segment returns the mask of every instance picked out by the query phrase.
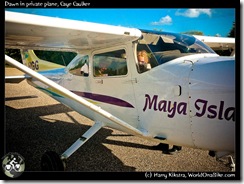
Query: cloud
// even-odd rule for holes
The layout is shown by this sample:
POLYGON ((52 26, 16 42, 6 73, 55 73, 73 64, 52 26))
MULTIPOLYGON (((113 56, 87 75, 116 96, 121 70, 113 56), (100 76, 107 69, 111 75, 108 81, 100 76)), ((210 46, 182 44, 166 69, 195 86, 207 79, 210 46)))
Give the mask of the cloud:
POLYGON ((180 11, 179 9, 176 13, 176 15, 181 16, 189 17, 190 18, 194 18, 198 17, 202 14, 205 14, 209 16, 210 18, 212 14, 211 9, 187 9, 186 11, 180 12, 180 11))
POLYGON ((157 22, 153 22, 150 24, 155 25, 171 25, 172 23, 172 18, 168 15, 164 17, 163 17, 157 22))

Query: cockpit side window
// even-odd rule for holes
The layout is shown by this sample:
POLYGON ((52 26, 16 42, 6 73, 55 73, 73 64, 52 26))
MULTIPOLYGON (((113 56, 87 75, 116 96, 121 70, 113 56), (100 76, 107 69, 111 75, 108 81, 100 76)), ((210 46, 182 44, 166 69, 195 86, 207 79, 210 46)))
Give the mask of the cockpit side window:
POLYGON ((127 75, 128 70, 127 68, 126 53, 124 49, 120 49, 122 50, 117 50, 109 52, 99 53, 101 54, 95 54, 93 58, 93 76, 96 77, 118 76, 122 76, 127 75))
POLYGON ((71 62, 68 66, 68 68, 69 72, 73 74, 73 75, 84 76, 86 77, 89 76, 89 59, 88 55, 77 55, 71 62))
POLYGON ((148 46, 145 44, 137 44, 137 68, 139 73, 141 73, 145 72, 158 65, 157 61, 155 57, 148 46))
POLYGON ((138 46, 139 48, 141 43, 147 46, 151 52, 152 55, 156 58, 157 62, 159 65, 175 59, 178 58, 185 56, 196 54, 207 53, 215 53, 213 50, 194 37, 189 35, 161 32, 154 31, 150 32, 144 32, 142 38, 139 42, 138 46))

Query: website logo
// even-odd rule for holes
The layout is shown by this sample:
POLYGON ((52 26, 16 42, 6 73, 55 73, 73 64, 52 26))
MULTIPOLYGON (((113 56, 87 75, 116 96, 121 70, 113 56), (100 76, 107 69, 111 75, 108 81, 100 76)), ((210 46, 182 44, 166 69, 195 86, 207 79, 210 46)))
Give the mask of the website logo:
POLYGON ((24 159, 20 154, 16 153, 9 153, 3 157, 2 160, 2 169, 5 175, 11 178, 16 178, 18 177, 24 172, 25 168, 25 164, 24 159))

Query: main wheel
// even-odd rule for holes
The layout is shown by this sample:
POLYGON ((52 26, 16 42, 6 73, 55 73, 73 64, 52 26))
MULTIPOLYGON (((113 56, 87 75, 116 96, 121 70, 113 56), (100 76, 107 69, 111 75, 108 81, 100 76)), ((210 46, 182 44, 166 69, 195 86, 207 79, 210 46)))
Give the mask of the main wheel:
POLYGON ((52 151, 49 151, 45 152, 41 159, 41 167, 42 171, 64 171, 65 167, 65 163, 61 160, 59 155, 56 152, 52 151))

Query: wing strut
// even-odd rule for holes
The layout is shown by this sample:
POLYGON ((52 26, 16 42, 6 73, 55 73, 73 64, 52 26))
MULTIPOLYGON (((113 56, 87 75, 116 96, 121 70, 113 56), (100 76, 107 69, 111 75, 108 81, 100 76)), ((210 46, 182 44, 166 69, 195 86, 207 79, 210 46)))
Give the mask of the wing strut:
POLYGON ((64 160, 71 156, 76 150, 77 150, 88 140, 98 131, 104 126, 103 123, 97 121, 93 126, 89 129, 72 145, 61 155, 61 159, 64 160))
MULTIPOLYGON (((42 75, 25 66, 17 61, 6 55, 5 56, 5 61, 9 64, 14 66, 18 69, 29 75, 34 78, 35 78, 46 85, 51 87, 58 91, 64 95, 77 102, 80 103, 86 107, 108 119, 116 124, 121 126, 127 129, 127 132, 132 134, 133 135, 142 136, 146 136, 139 130, 120 119, 114 116, 108 112, 93 104, 89 102, 83 98, 77 95, 65 88, 54 82, 42 75)), ((60 156, 56 153, 51 151, 46 152, 43 156, 41 160, 41 166, 43 170, 64 170, 65 168, 65 160, 69 157, 87 141, 98 131, 103 127, 107 125, 103 123, 96 121, 94 125, 88 130, 60 156)))

